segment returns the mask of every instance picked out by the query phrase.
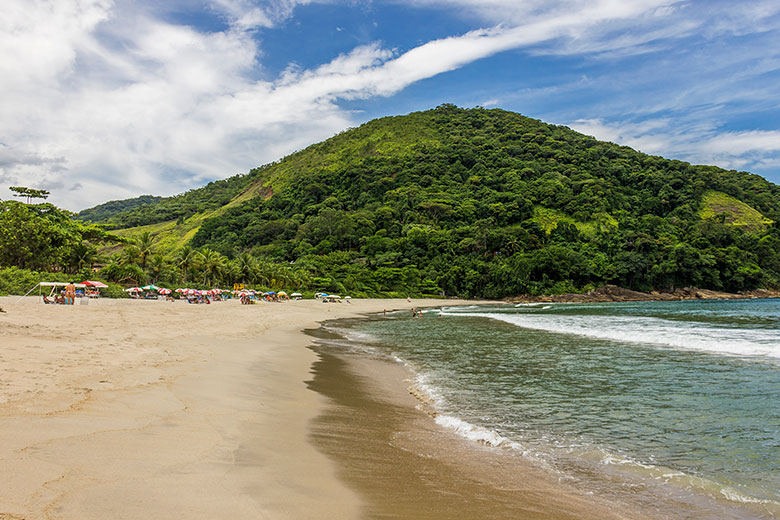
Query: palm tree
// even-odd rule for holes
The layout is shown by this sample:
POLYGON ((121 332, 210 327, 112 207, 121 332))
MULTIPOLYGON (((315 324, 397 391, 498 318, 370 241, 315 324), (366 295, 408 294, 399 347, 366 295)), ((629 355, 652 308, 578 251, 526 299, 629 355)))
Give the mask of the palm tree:
POLYGON ((177 253, 174 260, 174 264, 182 272, 182 279, 185 284, 187 281, 187 272, 196 264, 197 256, 197 252, 193 250, 189 245, 184 245, 177 253))
POLYGON ((71 251, 70 260, 71 267, 74 273, 80 272, 83 267, 88 266, 91 268, 98 257, 98 252, 96 248, 84 242, 81 242, 74 247, 71 251))
POLYGON ((167 266, 166 258, 160 253, 155 253, 151 258, 149 264, 149 270, 152 275, 152 282, 157 283, 165 270, 167 266))
POLYGON ((246 252, 243 253, 236 259, 235 264, 237 271, 238 279, 243 283, 249 283, 253 282, 257 279, 258 263, 255 257, 246 252))
POLYGON ((255 265, 256 265, 254 278, 255 282, 266 286, 270 286, 274 277, 274 270, 273 265, 264 259, 256 259, 255 265))
POLYGON ((205 247, 199 254, 200 266, 204 274, 204 285, 210 285, 215 281, 220 278, 226 265, 226 258, 218 252, 205 247))
POLYGON ((141 263, 141 268, 145 270, 146 266, 147 259, 153 252, 153 244, 155 239, 149 231, 144 231, 140 237, 136 242, 137 247, 138 246, 141 263))
POLYGON ((141 255, 140 250, 137 246, 133 245, 129 245, 123 249, 119 258, 119 262, 123 265, 133 265, 138 263, 141 255))

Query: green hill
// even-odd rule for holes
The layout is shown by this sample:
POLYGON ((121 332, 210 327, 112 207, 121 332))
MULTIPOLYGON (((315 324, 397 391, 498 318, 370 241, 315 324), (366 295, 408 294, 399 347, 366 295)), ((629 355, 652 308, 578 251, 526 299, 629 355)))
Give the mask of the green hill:
POLYGON ((139 207, 163 201, 163 197, 148 195, 144 195, 134 198, 110 201, 84 210, 76 214, 75 219, 84 221, 106 222, 119 213, 126 213, 136 209, 139 207))
MULTIPOLYGON (((736 291, 777 285, 780 278, 780 188, 759 176, 651 156, 503 110, 465 109, 444 105, 433 110, 371 121, 261 168, 176 196, 111 214, 103 221, 128 238, 149 232, 158 251, 172 255, 184 245, 212 250, 224 256, 224 265, 246 253, 268 265, 289 266, 306 273, 309 287, 372 294, 392 291, 497 297, 523 293, 575 291, 606 283, 644 290, 690 286, 736 291)), ((226 281, 242 278, 234 273, 222 275, 226 281)))

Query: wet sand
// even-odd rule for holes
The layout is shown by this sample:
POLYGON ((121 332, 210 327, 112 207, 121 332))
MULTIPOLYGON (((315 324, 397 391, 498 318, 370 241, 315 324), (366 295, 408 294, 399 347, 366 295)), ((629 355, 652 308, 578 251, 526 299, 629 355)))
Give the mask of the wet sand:
MULTIPOLYGON (((312 441, 336 463, 338 475, 365 499, 361 514, 362 518, 405 519, 484 518, 507 519, 635 519, 649 516, 632 513, 626 508, 580 493, 558 482, 555 477, 535 467, 520 457, 466 440, 438 426, 420 406, 420 401, 408 392, 410 372, 398 364, 340 350, 335 352, 325 344, 314 348, 320 358, 313 366, 313 379, 308 383, 310 388, 329 398, 328 408, 312 422, 312 441)), ((311 331, 316 336, 324 333, 311 331)))

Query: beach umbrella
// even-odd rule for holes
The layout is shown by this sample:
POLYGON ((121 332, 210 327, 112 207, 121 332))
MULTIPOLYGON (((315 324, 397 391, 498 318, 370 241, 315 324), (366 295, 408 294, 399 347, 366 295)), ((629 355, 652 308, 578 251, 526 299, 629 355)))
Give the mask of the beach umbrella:
POLYGON ((282 291, 280 291, 279 290, 278 295, 283 296, 287 296, 286 292, 282 291))
POLYGON ((160 294, 162 294, 166 295, 171 293, 172 292, 170 289, 164 288, 160 288, 159 291, 160 294))
POLYGON ((177 293, 182 293, 187 291, 187 289, 179 288, 178 288, 174 291, 177 293))
POLYGON ((92 281, 88 280, 81 283, 84 285, 93 287, 98 288, 106 288, 109 286, 99 281, 92 281))
POLYGON ((158 286, 150 284, 142 287, 143 290, 153 290, 158 291, 160 288, 158 286))
POLYGON ((123 290, 126 292, 142 292, 142 289, 138 287, 133 287, 123 290))
POLYGON ((350 299, 353 297, 349 296, 345 296, 344 299, 350 299))
POLYGON ((303 296, 301 295, 303 294, 295 292, 297 293, 293 293, 289 296, 294 297, 298 297, 303 296))

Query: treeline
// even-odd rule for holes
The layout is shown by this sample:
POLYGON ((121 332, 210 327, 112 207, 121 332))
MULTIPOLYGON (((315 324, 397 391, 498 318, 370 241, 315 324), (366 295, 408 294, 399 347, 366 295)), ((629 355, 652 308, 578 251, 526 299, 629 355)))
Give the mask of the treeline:
POLYGON ((45 271, 58 271, 75 274, 89 268, 97 257, 99 249, 109 244, 121 243, 123 239, 104 230, 101 226, 83 223, 72 218, 73 214, 49 203, 29 204, 11 200, 0 201, 0 267, 15 267, 32 270, 45 271))

